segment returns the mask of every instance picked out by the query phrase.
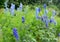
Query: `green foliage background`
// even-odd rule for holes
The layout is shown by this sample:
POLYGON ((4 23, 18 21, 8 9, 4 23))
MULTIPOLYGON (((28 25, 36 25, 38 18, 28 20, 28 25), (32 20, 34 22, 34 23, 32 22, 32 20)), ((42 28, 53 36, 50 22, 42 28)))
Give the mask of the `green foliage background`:
MULTIPOLYGON (((60 22, 58 17, 56 15, 55 19, 56 18, 55 20, 57 21, 57 25, 55 27, 54 24, 50 24, 48 28, 46 28, 45 23, 44 23, 39 19, 40 20, 36 20, 35 13, 35 11, 30 9, 30 7, 28 7, 28 11, 26 14, 23 10, 22 12, 18 11, 15 10, 15 15, 17 16, 11 16, 10 12, 7 12, 6 14, 2 12, 0 14, 0 27, 2 30, 3 36, 2 34, 3 38, 3 42, 16 42, 16 40, 13 34, 12 30, 13 28, 17 28, 18 34, 19 34, 19 38, 18 42, 57 42, 58 33, 60 32, 60 23, 59 25, 60 22), (22 16, 26 17, 25 18, 25 23, 22 23, 22 16)), ((43 10, 45 9, 42 9, 39 15, 40 16, 44 13, 43 10)), ((53 13, 50 12, 48 12, 48 16, 49 16, 53 13)))
MULTIPOLYGON (((51 0, 53 1, 49 0, 8 0, 8 8, 12 2, 13 3, 17 6, 15 7, 18 7, 21 1, 24 5, 29 4, 27 5, 32 4, 33 5, 38 4, 42 4, 46 3, 48 5, 52 4, 57 5, 58 8, 60 8, 59 5, 60 7, 59 3, 60 5, 60 0, 51 0)), ((4 7, 4 2, 7 0, 0 0, 0 8, 4 7)))
MULTIPOLYGON (((19 42, 57 42, 58 33, 60 33, 60 17, 56 16, 55 17, 56 22, 57 20, 57 25, 55 26, 52 24, 49 25, 49 28, 46 28, 44 23, 40 20, 36 20, 35 15, 35 10, 34 10, 36 6, 37 6, 41 7, 42 11, 41 9, 41 12, 39 16, 41 16, 44 12, 44 10, 42 4, 46 3, 48 5, 47 9, 51 7, 51 8, 56 10, 56 12, 57 10, 59 14, 58 15, 60 14, 59 10, 60 10, 60 4, 60 0, 52 0, 52 3, 49 3, 49 0, 9 0, 8 3, 8 7, 10 7, 10 4, 13 3, 17 6, 15 7, 18 7, 21 1, 24 5, 24 9, 25 8, 25 5, 31 5, 27 8, 28 12, 27 13, 18 11, 15 10, 15 15, 17 16, 12 16, 11 17, 10 12, 5 13, 7 14, 4 13, 4 9, 0 10, 0 29, 2 29, 2 32, 3 36, 2 34, 3 38, 3 42, 15 42, 16 40, 14 36, 13 35, 12 29, 15 28, 17 28, 19 36, 19 42), (23 15, 25 18, 25 23, 23 24, 21 20, 22 18, 23 15), (34 4, 35 6, 33 6, 34 4), (1 13, 1 11, 2 11, 2 12, 1 13), (58 8, 59 8, 59 9, 58 9, 58 8)), ((0 0, 0 8, 3 8, 4 6, 4 2, 7 0, 0 0)), ((50 12, 48 12, 48 16, 49 16, 53 13, 50 12)), ((25 11, 26 10, 24 10, 24 11, 25 11)))

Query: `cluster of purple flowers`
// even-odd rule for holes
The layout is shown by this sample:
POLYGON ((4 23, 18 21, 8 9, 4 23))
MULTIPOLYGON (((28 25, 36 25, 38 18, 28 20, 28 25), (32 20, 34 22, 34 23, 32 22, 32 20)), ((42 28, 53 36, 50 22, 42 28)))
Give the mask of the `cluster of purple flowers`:
POLYGON ((54 18, 55 14, 56 16, 56 11, 54 9, 52 12, 52 15, 50 19, 50 23, 54 23, 54 25, 57 25, 57 23, 54 18))
MULTIPOLYGON (((54 10, 52 11, 52 15, 50 19, 48 18, 47 13, 48 15, 48 10, 46 8, 46 4, 44 4, 44 12, 43 16, 39 16, 39 14, 41 10, 39 7, 36 7, 36 19, 41 19, 45 24, 47 28, 49 25, 49 23, 54 23, 55 26, 56 24, 56 20, 55 22, 54 16, 56 15, 56 11, 54 10)), ((11 3, 11 5, 10 12, 13 17, 15 13, 14 14, 15 8, 15 4, 11 3)), ((13 34, 17 41, 19 38, 18 33, 16 28, 13 28, 13 34)), ((23 5, 21 2, 20 5, 18 9, 21 11, 22 11, 23 5)), ((22 17, 22 23, 26 22, 25 21, 25 19, 23 15, 22 17)), ((7 3, 6 1, 5 5, 6 9, 5 11, 7 11, 8 10, 7 3)), ((60 34, 59 35, 60 37, 60 34)))
MULTIPOLYGON (((10 12, 12 16, 16 13, 14 13, 15 8, 15 4, 11 3, 10 12)), ((8 5, 7 6, 8 1, 9 0, 6 0, 5 4, 4 2, 5 7, 4 11, 6 14, 8 10, 8 6, 7 8, 8 5)), ((23 5, 21 2, 18 9, 17 7, 17 10, 22 11, 23 5)))
MULTIPOLYGON (((10 12, 13 17, 15 13, 14 12, 15 8, 15 4, 11 3, 11 5, 10 12)), ((23 5, 21 2, 19 8, 17 8, 17 10, 22 11, 23 5)))
POLYGON ((46 8, 46 4, 44 4, 44 12, 43 16, 41 16, 39 17, 38 15, 40 11, 40 8, 37 7, 36 10, 36 19, 41 19, 45 24, 47 28, 49 25, 49 23, 54 23, 55 26, 56 24, 56 20, 55 22, 54 16, 56 15, 56 11, 54 10, 52 11, 52 15, 50 19, 48 18, 47 13, 48 15, 48 10, 46 8))

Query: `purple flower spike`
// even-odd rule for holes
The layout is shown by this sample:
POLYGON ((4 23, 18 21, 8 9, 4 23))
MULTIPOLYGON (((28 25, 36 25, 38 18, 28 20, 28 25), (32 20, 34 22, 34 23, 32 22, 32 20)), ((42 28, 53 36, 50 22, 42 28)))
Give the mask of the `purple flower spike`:
POLYGON ((23 16, 22 18, 22 23, 26 22, 25 21, 25 18, 23 16))
POLYGON ((36 7, 36 18, 37 20, 39 16, 38 15, 40 11, 40 8, 36 7))
POLYGON ((45 10, 47 5, 45 4, 44 4, 44 5, 45 10))
POLYGON ((41 9, 37 7, 36 10, 36 14, 39 14, 40 10, 41 9))
POLYGON ((46 23, 46 27, 48 27, 49 23, 49 20, 47 18, 45 22, 46 23))
POLYGON ((20 11, 22 11, 23 5, 21 2, 19 7, 20 11))
POLYGON ((17 41, 19 38, 18 33, 16 28, 13 28, 13 34, 15 37, 17 41))
POLYGON ((15 5, 16 4, 11 3, 11 6, 10 11, 11 15, 14 15, 15 5))

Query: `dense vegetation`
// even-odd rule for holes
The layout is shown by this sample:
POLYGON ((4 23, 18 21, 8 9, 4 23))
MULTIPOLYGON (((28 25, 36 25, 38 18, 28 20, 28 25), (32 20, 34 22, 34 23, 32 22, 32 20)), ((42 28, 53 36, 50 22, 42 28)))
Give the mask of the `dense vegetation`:
POLYGON ((0 39, 0 42, 60 42, 59 39, 60 41, 59 36, 60 38, 60 15, 59 10, 60 12, 60 5, 59 7, 60 3, 59 4, 60 0, 0 0, 0 37, 1 35, 0 39), (2 37, 2 40, 1 38, 2 37))

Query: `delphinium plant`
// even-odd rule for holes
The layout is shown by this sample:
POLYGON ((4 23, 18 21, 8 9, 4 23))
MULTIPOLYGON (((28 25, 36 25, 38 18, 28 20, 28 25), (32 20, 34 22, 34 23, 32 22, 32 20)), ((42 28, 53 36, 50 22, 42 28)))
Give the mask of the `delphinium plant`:
POLYGON ((18 9, 17 7, 17 10, 22 12, 23 8, 23 4, 21 2, 18 9))
MULTIPOLYGON (((55 25, 57 24, 55 20, 54 17, 56 15, 56 12, 55 11, 52 11, 52 16, 50 18, 47 15, 48 14, 48 10, 46 10, 46 4, 44 4, 44 13, 43 16, 40 16, 40 18, 37 18, 38 19, 38 22, 40 20, 40 22, 38 24, 37 21, 35 21, 35 20, 32 22, 34 26, 35 25, 35 27, 34 28, 38 28, 37 33, 34 32, 36 36, 37 35, 37 41, 39 42, 40 40, 41 42, 57 42, 57 39, 55 37, 56 36, 56 28, 54 28, 53 26, 50 26, 50 24, 52 24, 53 23, 55 25), (53 17, 52 20, 50 18, 53 17), (43 23, 41 24, 41 22, 43 23), (55 30, 53 31, 53 29, 55 30), (51 22, 53 22, 51 23, 51 22), (45 28, 43 29, 43 28, 45 28), (34 22, 35 21, 35 22, 34 22), (45 25, 45 26, 44 25, 45 25), (39 33, 38 33, 39 32, 39 33)), ((38 13, 36 16, 38 16, 39 17, 39 15, 38 14, 40 14, 38 13)))
POLYGON ((15 4, 11 3, 10 13, 13 17, 15 13, 15 4))
MULTIPOLYGON (((56 28, 52 26, 49 25, 53 22, 51 21, 53 21, 54 25, 55 24, 52 18, 52 20, 50 18, 52 17, 49 18, 47 15, 48 13, 48 10, 46 10, 47 8, 46 4, 44 4, 44 12, 43 16, 39 16, 41 11, 42 11, 41 8, 37 7, 35 11, 33 11, 31 10, 27 12, 29 13, 23 14, 24 12, 21 13, 21 12, 18 13, 17 11, 16 17, 15 15, 12 19, 11 15, 14 15, 15 14, 14 9, 15 11, 15 4, 12 3, 11 6, 10 10, 11 14, 10 16, 6 16, 7 15, 1 14, 4 16, 1 16, 1 22, 3 30, 4 34, 3 32, 4 36, 4 41, 7 42, 16 42, 14 41, 18 42, 56 42, 55 34, 56 36, 55 32, 56 34, 56 28), (35 15, 34 13, 35 12, 35 15), (17 28, 14 28, 15 27, 17 28), (19 40, 20 41, 18 41, 18 40, 19 40)), ((54 14, 53 18, 54 16, 55 16, 54 14)), ((52 15, 53 15, 53 14, 52 13, 52 15)), ((54 20, 55 20, 55 19, 54 18, 54 20)))
POLYGON ((38 7, 36 7, 36 19, 40 18, 38 17, 40 16, 38 16, 40 12, 40 8, 38 7))
POLYGON ((20 38, 19 40, 19 36, 18 33, 17 28, 13 28, 13 34, 15 38, 15 41, 18 42, 19 42, 20 38))

